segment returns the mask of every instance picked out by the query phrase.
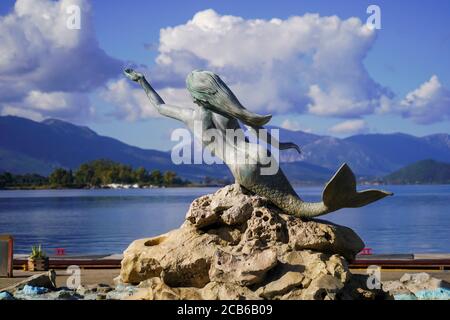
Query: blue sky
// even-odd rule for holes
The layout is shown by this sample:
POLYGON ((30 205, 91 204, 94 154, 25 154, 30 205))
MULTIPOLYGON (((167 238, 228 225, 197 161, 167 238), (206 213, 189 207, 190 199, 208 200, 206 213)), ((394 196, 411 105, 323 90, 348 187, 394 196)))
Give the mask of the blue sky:
MULTIPOLYGON (((171 96, 171 89, 177 90, 173 98, 182 101, 181 85, 184 75, 180 70, 181 66, 208 67, 230 79, 232 88, 248 108, 263 113, 268 111, 274 113, 273 124, 320 134, 345 136, 356 133, 376 133, 403 132, 421 136, 441 132, 450 133, 450 2, 446 1, 252 1, 200 1, 93 0, 86 19, 90 25, 81 28, 78 38, 64 45, 74 52, 61 52, 60 47, 66 31, 40 29, 39 34, 51 33, 53 38, 45 39, 54 50, 38 47, 12 32, 7 44, 13 43, 9 53, 22 48, 33 48, 28 54, 0 67, 0 83, 5 88, 4 99, 0 103, 2 114, 15 114, 32 118, 58 117, 77 123, 86 124, 100 133, 118 138, 128 143, 148 148, 169 149, 167 141, 172 129, 180 126, 177 122, 156 117, 152 111, 145 108, 135 86, 120 82, 120 69, 130 63, 145 66, 156 86, 171 96), (286 30, 303 26, 315 26, 319 31, 311 30, 305 34, 318 41, 333 39, 323 25, 328 22, 322 17, 337 16, 340 24, 335 30, 336 36, 350 42, 340 51, 340 44, 332 44, 336 50, 336 58, 330 57, 327 43, 315 44, 310 48, 299 39, 299 50, 294 46, 278 44, 280 53, 290 52, 285 61, 277 62, 273 56, 259 57, 275 38, 265 38, 259 33, 260 51, 257 43, 247 49, 264 65, 269 61, 276 66, 264 73, 256 62, 245 75, 234 60, 226 60, 228 56, 240 56, 234 52, 249 40, 238 35, 219 35, 227 45, 223 51, 225 62, 209 54, 206 46, 203 51, 191 49, 199 42, 211 41, 212 36, 199 31, 189 33, 185 26, 196 14, 212 8, 216 14, 204 13, 198 23, 211 20, 224 22, 223 16, 241 17, 242 21, 232 22, 232 29, 258 32, 249 21, 279 19, 286 30), (352 30, 342 31, 348 18, 357 17, 364 24, 368 16, 366 9, 371 3, 381 7, 382 29, 369 36, 354 35, 352 30), (287 77, 288 84, 281 85, 265 95, 255 96, 255 91, 262 93, 273 87, 273 83, 261 83, 255 79, 267 77, 282 82, 279 71, 291 67, 299 70, 298 75, 293 70, 287 77), (160 48, 164 39, 176 41, 167 48, 166 56, 176 62, 162 66, 154 61, 161 53, 160 48), (312 60, 317 52, 326 52, 326 58, 322 57, 320 70, 309 66, 300 55, 312 60), (40 60, 40 55, 52 57, 54 62, 63 61, 73 67, 53 68, 40 60), (320 15, 311 22, 302 19, 294 26, 288 22, 291 17, 302 17, 311 12, 320 15), (64 106, 51 111, 47 101, 59 101, 64 106), (192 38, 194 42, 181 45, 183 35, 192 38), (11 71, 21 75, 12 86, 11 71), (162 40, 159 30, 172 27, 162 40), (52 69, 47 78, 36 79, 48 69, 52 69), (380 112, 380 104, 387 99, 390 104, 380 112), (67 76, 54 74, 66 68, 67 76), (128 105, 126 94, 135 96, 128 105), (349 53, 350 57, 340 57, 339 52, 349 53), (331 111, 334 101, 342 101, 331 111), (346 109, 345 102, 354 106, 346 109), (36 71, 25 73, 33 67, 36 71), (296 81, 303 83, 297 87, 296 81)), ((49 0, 31 1, 21 0, 21 9, 14 9, 15 1, 1 0, 0 13, 3 17, 14 15, 16 26, 28 31, 26 21, 16 18, 24 12, 30 16, 30 26, 38 19, 32 15, 50 10, 56 3, 49 0)), ((73 0, 83 8, 87 1, 73 0)), ((0 25, 0 30, 9 26, 3 21, 0 25)), ((58 17, 50 15, 57 22, 58 17)))

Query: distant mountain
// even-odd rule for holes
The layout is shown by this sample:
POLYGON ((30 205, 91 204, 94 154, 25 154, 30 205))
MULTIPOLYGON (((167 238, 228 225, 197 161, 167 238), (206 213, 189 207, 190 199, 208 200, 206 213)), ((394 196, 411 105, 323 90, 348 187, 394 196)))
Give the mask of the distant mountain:
POLYGON ((386 183, 395 184, 450 184, 450 163, 445 163, 439 162, 432 160, 423 160, 407 166, 385 177, 384 180, 386 183))
POLYGON ((338 168, 334 168, 333 170, 305 162, 292 162, 288 163, 281 163, 280 166, 283 171, 287 176, 290 182, 294 184, 315 184, 327 182, 333 175, 338 168))
MULTIPOLYGON (((51 119, 39 122, 12 116, 0 117, 0 171, 7 171, 18 174, 29 173, 36 173, 47 175, 58 167, 75 169, 82 163, 92 160, 104 158, 137 167, 142 166, 148 169, 173 170, 186 179, 198 180, 208 176, 216 178, 232 178, 226 165, 173 165, 168 152, 150 150, 134 147, 112 138, 99 135, 91 129, 59 120, 51 119)), ((409 164, 425 159, 432 159, 450 163, 450 137, 447 133, 420 137, 403 134, 378 134, 358 135, 343 139, 327 136, 322 136, 304 132, 280 129, 280 140, 296 142, 301 148, 303 153, 299 154, 293 150, 280 152, 282 167, 292 182, 326 182, 342 163, 347 162, 358 176, 375 177, 382 177, 409 164)))
POLYGON ((177 166, 172 163, 169 153, 155 150, 147 150, 131 146, 112 138, 101 136, 86 127, 74 125, 67 122, 52 119, 39 122, 12 116, 0 117, 0 171, 9 171, 17 174, 30 173, 38 173, 46 176, 58 167, 76 169, 82 163, 98 159, 108 159, 136 167, 142 166, 148 169, 171 170, 183 173, 184 177, 193 179, 208 175, 221 178, 229 175, 226 169, 219 166, 202 166, 200 169, 198 165, 185 165, 177 166))
MULTIPOLYGON (((43 175, 48 175, 56 168, 61 167, 65 168, 76 169, 83 163, 98 159, 107 159, 137 167, 142 166, 149 170, 173 170, 184 178, 196 181, 201 180, 207 176, 215 178, 232 178, 230 171, 225 165, 174 165, 171 160, 170 153, 153 150, 147 150, 128 145, 118 140, 99 135, 87 127, 79 126, 59 120, 51 119, 39 122, 12 116, 0 117, 0 172, 5 171, 17 174, 36 173, 43 175)), ((295 162, 286 164, 286 168, 291 172, 290 177, 292 182, 314 183, 326 181, 330 176, 331 170, 304 162, 295 162)))
POLYGON ((334 137, 313 135, 300 132, 295 133, 280 128, 280 140, 284 141, 291 140, 297 142, 303 151, 300 155, 291 150, 280 154, 282 161, 304 161, 332 169, 339 167, 343 162, 347 162, 356 174, 363 176, 383 176, 412 163, 425 159, 433 159, 445 162, 450 162, 450 136, 446 134, 440 134, 418 137, 400 133, 390 134, 373 134, 357 135, 344 139, 339 139, 334 137))

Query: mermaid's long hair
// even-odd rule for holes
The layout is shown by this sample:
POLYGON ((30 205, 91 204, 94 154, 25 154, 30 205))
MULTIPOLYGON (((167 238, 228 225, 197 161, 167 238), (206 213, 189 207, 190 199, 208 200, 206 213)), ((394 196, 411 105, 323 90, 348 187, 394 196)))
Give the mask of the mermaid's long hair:
MULTIPOLYGON (((186 82, 187 88, 194 100, 194 102, 222 115, 235 118, 257 130, 270 121, 272 116, 270 115, 261 115, 248 111, 239 101, 227 85, 223 82, 219 76, 209 71, 197 70, 193 70, 187 77, 186 82)), ((291 142, 283 143, 277 141, 280 150, 295 149, 300 153, 300 148, 296 144, 291 142)), ((270 142, 272 145, 276 138, 270 137, 270 142)))
POLYGON ((233 93, 221 79, 219 76, 209 71, 193 70, 187 77, 186 82, 187 88, 194 100, 194 102, 212 110, 213 111, 226 116, 231 116, 241 121, 245 124, 255 127, 259 127, 267 123, 271 120, 272 115, 259 115, 245 109, 233 93))

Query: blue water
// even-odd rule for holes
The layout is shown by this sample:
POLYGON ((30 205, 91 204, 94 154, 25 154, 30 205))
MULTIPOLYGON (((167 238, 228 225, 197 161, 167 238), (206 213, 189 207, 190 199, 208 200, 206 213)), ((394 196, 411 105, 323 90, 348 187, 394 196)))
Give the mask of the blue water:
MULTIPOLYGON (((54 248, 65 248, 67 254, 102 254, 122 252, 134 239, 158 235, 180 226, 191 201, 201 195, 215 191, 215 189, 197 188, 181 189, 109 190, 48 190, 26 191, 0 191, 0 234, 12 234, 15 238, 15 253, 28 253, 33 244, 42 244, 49 254, 54 253, 54 248)), ((385 190, 393 191, 395 195, 366 207, 357 209, 346 209, 324 216, 327 220, 353 228, 365 242, 367 247, 372 247, 374 253, 450 252, 450 186, 383 186, 385 190)), ((321 193, 321 187, 301 187, 296 190, 307 201, 319 201, 321 193)))

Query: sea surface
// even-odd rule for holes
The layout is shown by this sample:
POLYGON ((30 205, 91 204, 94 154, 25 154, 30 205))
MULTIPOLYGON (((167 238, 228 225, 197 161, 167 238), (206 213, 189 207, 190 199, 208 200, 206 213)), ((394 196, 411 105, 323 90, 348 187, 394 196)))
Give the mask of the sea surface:
MULTIPOLYGON (((168 188, 162 189, 106 190, 41 190, 19 191, 0 191, 0 234, 12 234, 15 239, 15 253, 29 253, 32 245, 42 244, 47 253, 54 254, 56 248, 64 248, 67 255, 122 253, 132 241, 139 238, 155 236, 180 226, 192 200, 202 195, 214 192, 215 188, 168 188)), ((450 186, 432 185, 434 186, 381 186, 386 190, 393 191, 395 195, 363 208, 355 209, 344 209, 323 217, 323 219, 353 228, 375 253, 441 253, 450 252, 450 186)), ((322 187, 300 187, 295 189, 301 197, 309 201, 320 201, 322 187)))

